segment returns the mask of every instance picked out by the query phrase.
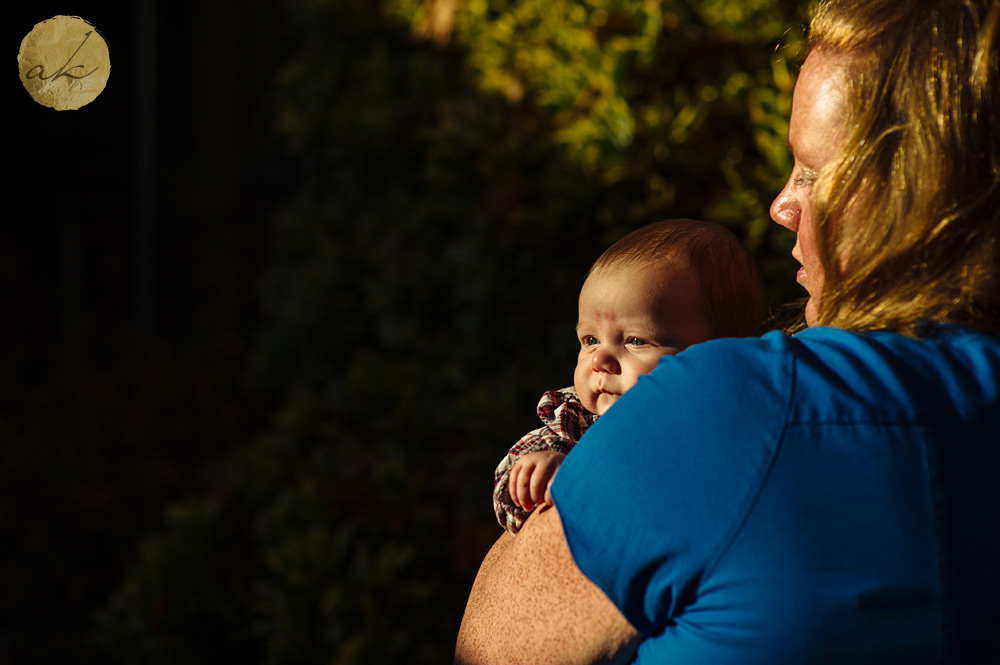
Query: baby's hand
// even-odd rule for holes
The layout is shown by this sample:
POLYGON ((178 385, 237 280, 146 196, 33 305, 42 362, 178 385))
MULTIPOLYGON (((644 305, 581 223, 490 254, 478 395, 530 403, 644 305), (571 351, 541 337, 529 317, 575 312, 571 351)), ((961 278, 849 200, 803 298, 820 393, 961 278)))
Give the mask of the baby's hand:
POLYGON ((514 504, 529 512, 542 503, 552 504, 550 489, 551 483, 562 461, 566 457, 565 453, 550 451, 534 451, 520 457, 511 469, 508 484, 508 491, 514 504))

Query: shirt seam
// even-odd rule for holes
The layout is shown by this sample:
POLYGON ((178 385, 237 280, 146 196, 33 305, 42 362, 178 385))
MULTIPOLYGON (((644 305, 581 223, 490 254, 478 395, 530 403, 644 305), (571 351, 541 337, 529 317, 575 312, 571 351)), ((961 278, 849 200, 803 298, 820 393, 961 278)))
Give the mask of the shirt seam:
POLYGON ((1000 427, 1000 422, 983 422, 975 423, 959 422, 955 420, 929 421, 914 421, 910 419, 899 420, 879 419, 822 420, 795 419, 787 421, 786 426, 833 426, 856 425, 895 426, 905 427, 909 429, 938 428, 952 428, 959 427, 963 429, 991 429, 1000 427))
POLYGON ((931 463, 932 452, 926 440, 922 439, 922 452, 921 459, 927 490, 927 503, 926 507, 931 523, 934 563, 937 574, 938 592, 940 601, 937 606, 938 614, 938 661, 943 663, 945 654, 949 646, 947 616, 945 609, 946 595, 949 591, 944 569, 946 553, 942 551, 941 535, 945 526, 941 523, 942 517, 935 509, 936 499, 935 495, 937 483, 936 476, 937 465, 931 463))

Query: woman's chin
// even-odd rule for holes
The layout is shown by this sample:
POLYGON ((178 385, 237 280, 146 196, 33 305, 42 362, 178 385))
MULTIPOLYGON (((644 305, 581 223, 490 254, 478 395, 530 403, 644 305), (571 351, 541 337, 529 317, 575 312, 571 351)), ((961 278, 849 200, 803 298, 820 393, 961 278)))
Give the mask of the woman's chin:
POLYGON ((813 327, 816 323, 819 317, 818 306, 818 302, 816 298, 810 296, 805 306, 805 310, 804 315, 806 323, 808 327, 813 327))

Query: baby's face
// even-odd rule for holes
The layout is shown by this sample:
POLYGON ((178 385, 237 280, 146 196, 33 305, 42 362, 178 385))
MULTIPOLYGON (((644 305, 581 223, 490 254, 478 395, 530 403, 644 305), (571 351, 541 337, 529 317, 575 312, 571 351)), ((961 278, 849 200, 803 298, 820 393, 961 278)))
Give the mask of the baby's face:
POLYGON ((673 262, 652 266, 612 267, 596 271, 588 277, 580 293, 577 332, 580 348, 574 379, 574 384, 583 405, 594 414, 602 415, 625 392, 635 384, 639 376, 654 370, 661 356, 676 353, 691 345, 714 337, 699 284, 683 262, 673 262))

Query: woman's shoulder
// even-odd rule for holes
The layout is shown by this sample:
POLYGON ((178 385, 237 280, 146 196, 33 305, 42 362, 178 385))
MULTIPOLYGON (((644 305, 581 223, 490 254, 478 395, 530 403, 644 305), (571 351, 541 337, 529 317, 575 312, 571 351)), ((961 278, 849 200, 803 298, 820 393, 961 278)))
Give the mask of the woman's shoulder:
POLYGON ((873 361, 879 357, 907 356, 945 363, 960 361, 965 357, 973 363, 996 362, 1000 354, 1000 337, 960 326, 943 324, 928 327, 924 336, 918 338, 887 331, 856 332, 829 327, 808 328, 792 335, 776 330, 755 338, 728 338, 712 340, 690 347, 679 356, 696 355, 703 363, 705 355, 720 362, 764 360, 771 363, 780 355, 790 355, 796 358, 818 357, 823 358, 854 357, 861 361, 873 361))
POLYGON ((775 330, 758 338, 722 339, 698 344, 675 356, 664 358, 650 380, 664 389, 680 381, 682 391, 693 390, 735 395, 740 400, 759 401, 761 397, 789 405, 785 415, 792 421, 837 421, 854 420, 927 423, 959 421, 1000 422, 1000 338, 958 326, 942 325, 929 329, 924 337, 916 338, 890 332, 854 332, 825 327, 809 328, 792 336, 775 330))
POLYGON ((865 419, 927 423, 983 419, 995 423, 1000 422, 1000 338, 956 326, 937 326, 920 339, 884 331, 858 333, 829 328, 810 329, 788 338, 788 352, 794 359, 799 417, 813 420, 836 416, 842 419, 847 412, 862 410, 865 419))

